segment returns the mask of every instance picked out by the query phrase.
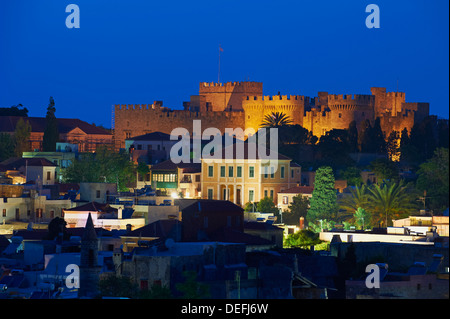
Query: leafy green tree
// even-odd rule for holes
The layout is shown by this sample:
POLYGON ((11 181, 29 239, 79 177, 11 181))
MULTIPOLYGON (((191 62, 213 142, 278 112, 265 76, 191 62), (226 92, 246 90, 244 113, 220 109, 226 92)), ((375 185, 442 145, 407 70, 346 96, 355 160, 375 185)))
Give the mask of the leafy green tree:
POLYGON ((169 288, 158 285, 154 285, 148 290, 144 290, 139 292, 138 297, 140 299, 170 299, 174 298, 169 288))
POLYGON ((369 153, 372 151, 371 146, 371 133, 372 127, 370 121, 366 119, 360 123, 360 129, 358 137, 359 150, 363 153, 369 153))
POLYGON ((336 224, 336 222, 332 220, 323 219, 322 221, 322 219, 317 221, 314 223, 310 223, 307 228, 316 233, 319 233, 323 231, 324 230, 328 230, 333 229, 336 224))
POLYGON ((14 141, 10 134, 4 133, 0 133, 0 162, 5 160, 14 156, 14 141))
POLYGON ((419 170, 417 171, 418 177, 416 183, 417 190, 426 191, 425 203, 428 203, 429 208, 435 210, 443 210, 449 206, 449 148, 440 148, 435 151, 434 157, 421 164, 419 170))
POLYGON ((296 124, 297 125, 286 125, 278 127, 279 136, 280 144, 287 145, 313 145, 318 141, 317 137, 313 135, 310 131, 300 125, 296 124))
POLYGON ((364 208, 360 207, 358 207, 358 208, 354 213, 354 221, 355 225, 361 229, 366 229, 370 222, 371 216, 364 208))
POLYGON ((449 131, 449 124, 448 120, 438 120, 437 127, 437 131, 438 139, 437 148, 449 148, 449 140, 450 136, 449 131))
POLYGON ((381 126, 380 119, 378 116, 375 120, 373 127, 370 133, 371 137, 371 141, 373 149, 373 152, 383 154, 387 153, 386 152, 386 139, 383 132, 381 126))
POLYGON ((405 162, 413 162, 413 160, 412 160, 415 156, 414 154, 418 152, 414 145, 412 145, 410 137, 408 131, 408 129, 404 128, 401 133, 400 136, 400 146, 399 150, 400 154, 400 161, 405 162))
POLYGON ((434 118, 430 116, 426 118, 421 122, 415 124, 411 129, 409 136, 407 138, 406 132, 402 131, 400 151, 401 153, 401 160, 409 163, 413 165, 419 165, 433 156, 434 152, 438 145, 439 132, 434 133, 438 129, 434 118))
POLYGON ((277 128, 288 125, 290 125, 294 122, 287 115, 281 112, 272 112, 272 113, 265 116, 262 123, 261 122, 261 127, 268 128, 277 128))
POLYGON ((288 211, 284 212, 282 218, 282 222, 286 224, 293 225, 298 225, 299 223, 300 218, 302 217, 306 218, 307 213, 309 206, 309 198, 300 194, 299 194, 295 196, 294 195, 292 203, 288 206, 288 211))
POLYGON ((352 121, 349 125, 348 129, 347 138, 347 143, 349 147, 349 152, 353 153, 358 152, 358 132, 357 128, 356 121, 352 121))
POLYGON ((368 204, 369 210, 373 212, 373 217, 375 218, 374 223, 384 225, 384 227, 389 226, 389 220, 393 218, 401 218, 407 216, 417 209, 417 194, 407 185, 401 180, 399 183, 393 182, 387 182, 381 185, 377 185, 375 184, 368 188, 369 192, 369 200, 368 204))
POLYGON ((150 170, 147 164, 143 162, 139 162, 136 168, 136 170, 139 176, 143 177, 144 181, 145 180, 145 176, 150 172, 150 170))
POLYGON ((31 133, 31 126, 28 120, 26 121, 25 122, 23 118, 19 118, 16 125, 14 134, 14 138, 15 150, 14 152, 16 157, 22 157, 23 153, 30 150, 30 143, 29 141, 31 133))
POLYGON ((257 211, 261 213, 269 213, 278 214, 278 210, 274 203, 272 198, 268 197, 264 197, 257 205, 257 211))
POLYGON ((50 240, 54 240, 56 238, 61 234, 63 235, 62 239, 64 240, 68 240, 70 239, 70 235, 67 231, 66 227, 67 223, 64 219, 65 218, 56 217, 55 218, 51 220, 48 226, 48 232, 46 236, 46 239, 50 240))
POLYGON ((133 282, 131 278, 124 276, 113 275, 109 275, 99 280, 98 286, 99 290, 99 295, 102 297, 115 297, 136 298, 138 293, 138 289, 137 285, 133 282))
POLYGON ((14 105, 8 108, 1 107, 0 110, 0 116, 14 116, 27 117, 28 115, 28 109, 22 106, 24 105, 20 104, 16 104, 18 105, 14 105))
POLYGON ((313 133, 299 125, 287 125, 278 127, 278 141, 279 153, 287 156, 291 158, 295 161, 300 163, 305 159, 301 151, 301 147, 305 146, 310 147, 314 146, 317 142, 318 138, 312 134, 313 133))
POLYGON ((360 151, 364 153, 377 153, 384 154, 386 151, 386 146, 385 137, 383 132, 381 128, 380 119, 378 116, 372 126, 369 120, 366 120, 361 123, 361 134, 359 135, 359 139, 360 151))
POLYGON ((399 170, 397 164, 387 159, 380 158, 375 160, 370 163, 369 167, 375 174, 379 180, 384 180, 397 181, 399 178, 399 170))
POLYGON ((293 234, 288 235, 285 239, 284 242, 284 246, 291 248, 295 247, 304 248, 308 248, 311 246, 317 245, 323 242, 319 239, 319 234, 316 233, 308 229, 304 229, 297 232, 293 234))
POLYGON ((400 158, 400 137, 401 139, 399 132, 395 131, 392 131, 389 136, 386 143, 387 155, 388 153, 389 160, 394 161, 398 161, 400 158))
POLYGON ((194 271, 186 271, 182 273, 185 278, 185 281, 181 283, 176 283, 176 289, 182 293, 181 298, 184 299, 201 299, 208 298, 210 295, 209 286, 205 284, 199 283, 197 280, 197 273, 194 271))
POLYGON ((334 129, 329 131, 324 135, 321 136, 317 146, 317 149, 320 155, 320 159, 324 166, 330 166, 336 169, 340 167, 344 167, 353 161, 352 160, 349 155, 351 148, 348 141, 348 131, 340 129, 334 129))
POLYGON ((349 166, 339 171, 339 179, 346 180, 347 180, 347 185, 350 186, 359 186, 363 183, 361 175, 361 169, 355 166, 349 166))
POLYGON ((72 161, 71 165, 63 171, 63 180, 70 183, 91 182, 97 182, 116 183, 119 191, 127 191, 130 184, 136 180, 136 167, 129 159, 125 152, 114 152, 105 147, 97 148, 97 153, 87 153, 78 159, 72 161))
POLYGON ((247 212, 257 212, 257 208, 258 202, 247 202, 244 207, 244 211, 247 212))
POLYGON ((313 223, 318 220, 323 219, 335 219, 338 211, 337 198, 335 187, 335 180, 332 168, 327 166, 324 166, 317 169, 314 184, 314 188, 310 202, 310 207, 307 214, 307 219, 308 223, 313 223))
POLYGON ((43 141, 42 148, 43 146, 43 151, 48 152, 54 152, 56 149, 56 143, 58 142, 59 138, 58 122, 55 115, 56 110, 54 101, 53 97, 50 97, 46 117, 46 125, 44 130, 43 141))

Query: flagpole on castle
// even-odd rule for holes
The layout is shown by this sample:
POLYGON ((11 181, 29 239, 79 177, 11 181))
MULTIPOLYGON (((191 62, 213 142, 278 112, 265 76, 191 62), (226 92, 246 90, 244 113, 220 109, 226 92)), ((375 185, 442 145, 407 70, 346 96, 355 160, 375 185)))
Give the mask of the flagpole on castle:
POLYGON ((219 43, 219 59, 218 63, 219 61, 218 66, 218 83, 220 83, 220 52, 223 51, 223 50, 220 45, 219 43))

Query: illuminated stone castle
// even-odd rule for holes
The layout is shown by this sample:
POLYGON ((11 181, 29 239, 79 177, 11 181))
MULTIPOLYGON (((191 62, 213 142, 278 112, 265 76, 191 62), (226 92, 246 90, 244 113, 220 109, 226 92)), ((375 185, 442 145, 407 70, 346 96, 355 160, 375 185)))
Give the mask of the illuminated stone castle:
POLYGON ((294 124, 299 124, 319 137, 333 129, 346 129, 352 121, 356 121, 357 127, 366 119, 372 123, 379 116, 382 129, 387 137, 393 130, 401 132, 404 128, 411 129, 413 125, 429 115, 429 103, 406 102, 405 92, 386 92, 386 88, 372 87, 370 95, 337 95, 326 92, 319 92, 317 97, 312 98, 300 95, 285 95, 263 96, 263 85, 259 82, 247 82, 214 83, 200 82, 199 95, 192 95, 189 102, 183 102, 184 110, 174 110, 163 106, 161 101, 156 101, 152 104, 138 104, 114 105, 114 134, 116 149, 123 148, 125 144, 125 139, 144 134, 158 131, 170 134, 174 128, 183 127, 192 133, 193 125, 193 120, 201 120, 202 131, 209 127, 217 128, 224 133, 226 128, 258 129, 266 115, 276 112, 281 112, 290 117, 294 124))

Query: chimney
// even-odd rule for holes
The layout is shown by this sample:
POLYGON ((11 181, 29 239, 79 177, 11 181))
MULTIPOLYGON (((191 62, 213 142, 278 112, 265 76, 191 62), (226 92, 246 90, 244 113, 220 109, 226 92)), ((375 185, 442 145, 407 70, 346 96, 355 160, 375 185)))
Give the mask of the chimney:
POLYGON ((122 211, 123 211, 122 207, 119 207, 118 210, 118 219, 122 219, 122 211))
POLYGON ((299 226, 300 230, 303 230, 305 228, 304 217, 302 217, 304 216, 300 217, 299 224, 300 228, 299 226))

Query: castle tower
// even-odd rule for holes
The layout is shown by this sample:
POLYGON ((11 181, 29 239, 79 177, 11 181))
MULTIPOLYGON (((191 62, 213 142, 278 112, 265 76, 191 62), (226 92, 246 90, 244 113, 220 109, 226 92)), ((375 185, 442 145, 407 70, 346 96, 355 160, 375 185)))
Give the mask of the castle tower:
POLYGON ((81 241, 80 271, 80 287, 78 293, 78 297, 89 298, 93 298, 97 295, 98 289, 99 276, 101 268, 98 264, 98 241, 92 219, 91 214, 89 214, 81 241))
POLYGON ((254 129, 256 131, 260 128, 265 116, 276 112, 280 112, 285 114, 292 120, 292 124, 303 125, 303 118, 305 106, 305 100, 308 105, 308 99, 303 96, 297 95, 286 96, 276 95, 274 96, 248 96, 243 100, 242 105, 245 115, 245 129, 254 129))
POLYGON ((374 119, 374 115, 375 97, 372 95, 328 95, 328 107, 330 110, 330 120, 334 129, 347 129, 352 121, 360 123, 367 119, 372 123, 374 119))
POLYGON ((318 107, 305 112, 305 116, 303 120, 303 127, 311 131, 313 135, 319 137, 323 135, 327 132, 333 129, 347 129, 352 121, 356 121, 357 125, 367 119, 372 123, 374 119, 375 96, 371 95, 342 95, 328 94, 325 92, 320 92, 318 100, 319 100, 318 107))
POLYGON ((405 102, 405 92, 386 92, 386 88, 378 87, 372 87, 371 92, 375 97, 375 117, 380 116, 386 113, 390 113, 390 115, 395 116, 402 112, 403 105, 405 102))
POLYGON ((245 81, 241 82, 213 83, 201 82, 199 88, 199 95, 204 97, 203 103, 200 103, 200 112, 215 111, 215 112, 230 111, 243 111, 242 104, 243 99, 247 96, 262 96, 263 92, 263 86, 261 82, 250 82, 245 81))

